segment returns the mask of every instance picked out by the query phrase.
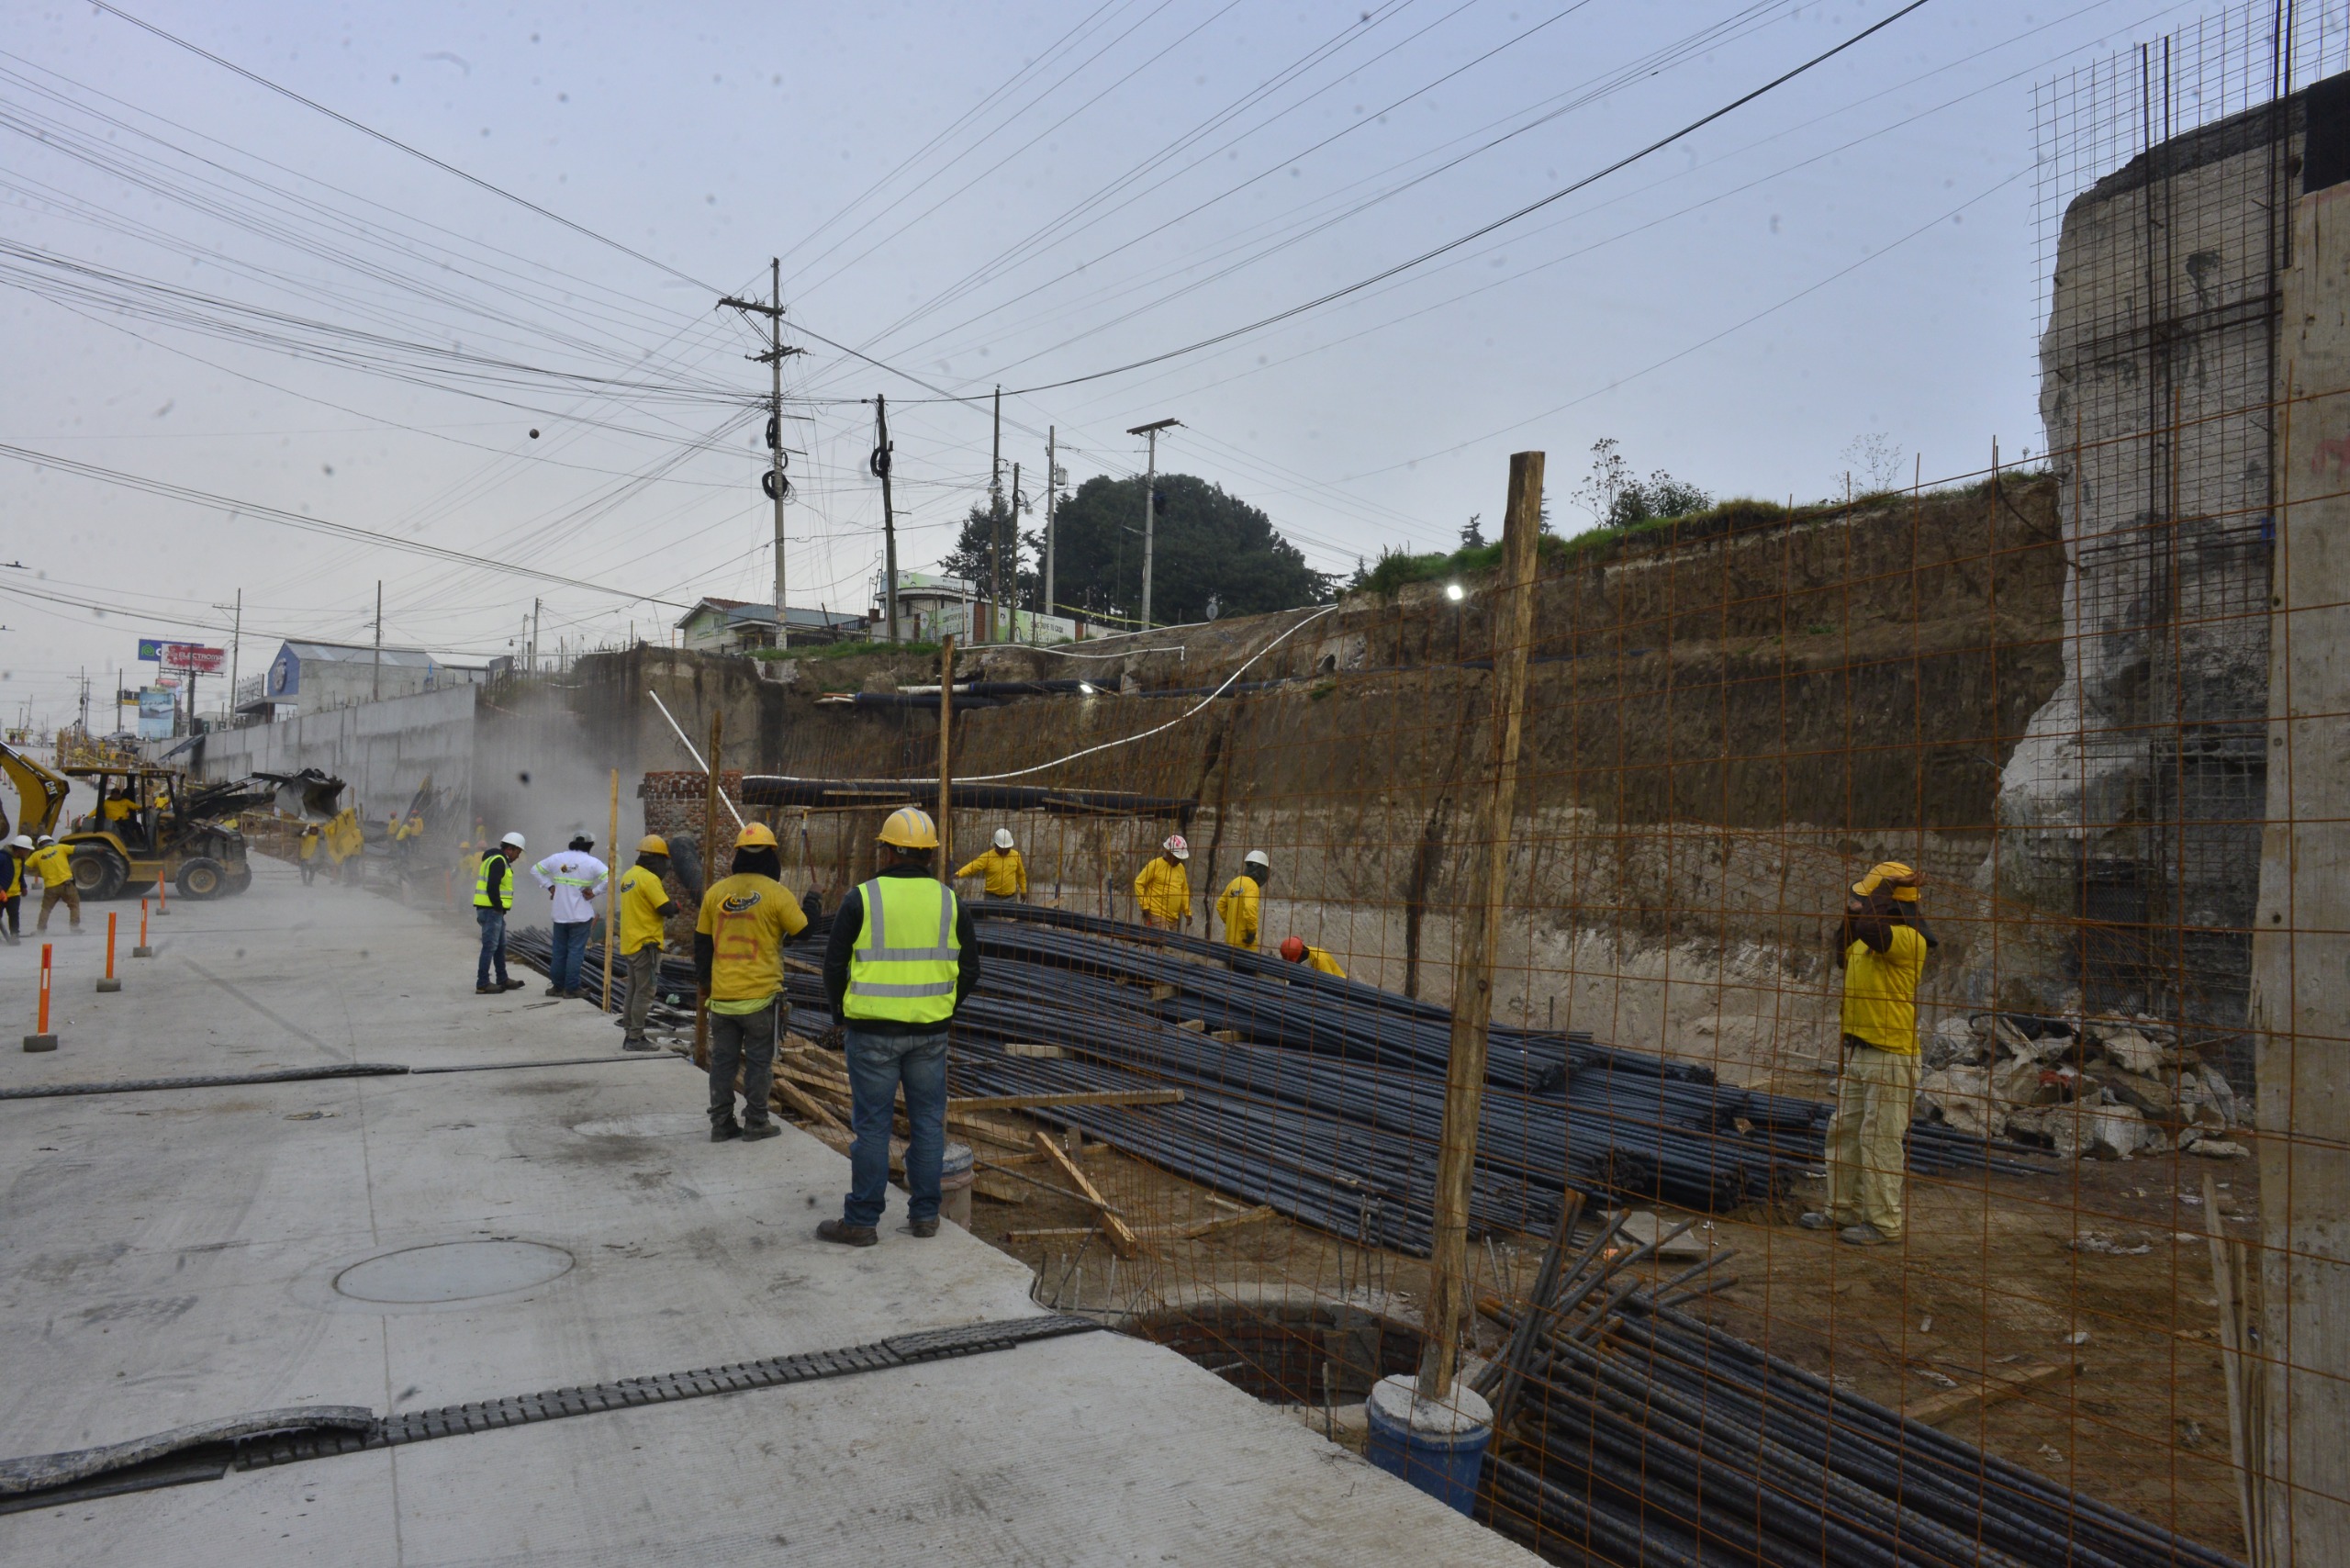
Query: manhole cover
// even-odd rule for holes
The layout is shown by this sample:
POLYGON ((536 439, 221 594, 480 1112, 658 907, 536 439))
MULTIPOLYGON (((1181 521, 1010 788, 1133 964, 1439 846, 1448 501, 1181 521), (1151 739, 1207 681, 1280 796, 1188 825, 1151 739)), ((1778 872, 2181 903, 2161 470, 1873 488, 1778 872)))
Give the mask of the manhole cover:
POLYGON ((706 1135, 711 1122, 703 1112, 644 1113, 585 1121, 574 1125, 572 1130, 584 1137, 654 1138, 706 1135))
POLYGON ((334 1280, 335 1292, 351 1299, 385 1304, 417 1305, 459 1301, 502 1294, 549 1282, 567 1272, 574 1266, 574 1256, 563 1249, 525 1240, 450 1242, 412 1248, 370 1259, 342 1271, 334 1280))

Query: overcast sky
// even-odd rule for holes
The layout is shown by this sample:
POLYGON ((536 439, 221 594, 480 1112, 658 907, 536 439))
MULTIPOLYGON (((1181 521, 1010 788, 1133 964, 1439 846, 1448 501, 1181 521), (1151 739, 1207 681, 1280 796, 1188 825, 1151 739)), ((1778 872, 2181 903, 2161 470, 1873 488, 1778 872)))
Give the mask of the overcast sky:
POLYGON ((766 599, 772 578, 757 342, 715 291, 761 292, 780 255, 790 343, 790 601, 861 610, 881 555, 869 398, 890 398, 903 566, 934 563, 988 476, 990 421, 984 394, 1003 385, 1004 453, 1040 507, 1046 428, 1057 427, 1071 482, 1140 466, 1129 425, 1178 418, 1159 458, 1257 503, 1326 570, 1391 547, 1449 548, 1471 513, 1497 519, 1509 452, 1545 448, 1560 520, 1594 440, 1723 495, 1814 498, 1841 490, 1855 440, 1874 433, 1931 479, 2037 451, 2033 85, 2222 8, 2134 0, 1936 0, 1754 103, 1485 236, 1337 299, 1243 330, 1405 263, 1582 180, 1894 14, 1898 5, 1360 0, 1344 6, 1169 0, 1026 5, 337 6, 130 0, 129 11, 227 65, 85 5, 9 6, 0 53, 0 273, 9 351, 0 386, 0 443, 81 468, 0 457, 0 700, 9 719, 67 720, 82 667, 100 697, 140 635, 212 635, 241 588, 248 675, 289 634, 367 641, 380 578, 386 641, 476 657, 509 652, 538 597, 544 646, 656 636, 700 593, 766 599), (310 518, 474 557, 436 556, 301 527, 310 518))

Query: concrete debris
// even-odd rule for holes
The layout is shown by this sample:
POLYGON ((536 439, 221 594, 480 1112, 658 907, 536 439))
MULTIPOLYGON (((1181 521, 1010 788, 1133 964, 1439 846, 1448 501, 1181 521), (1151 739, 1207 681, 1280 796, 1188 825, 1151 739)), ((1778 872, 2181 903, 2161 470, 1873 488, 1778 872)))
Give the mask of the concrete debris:
MULTIPOLYGON (((1653 1255, 1663 1260, 1694 1260, 1707 1256, 1717 1247, 1713 1223, 1706 1219, 1679 1236, 1667 1240, 1653 1255)), ((1632 1211, 1625 1215, 1620 1227, 1622 1235, 1636 1247, 1646 1245, 1655 1239, 1660 1230, 1659 1215, 1650 1211, 1632 1211)), ((1672 1228, 1669 1222, 1663 1228, 1672 1228)))
POLYGON ((1916 1114, 1978 1137, 2016 1139, 2077 1157, 2117 1159, 2184 1146, 2188 1141, 2216 1142, 2238 1119, 2237 1097, 2221 1072, 2177 1045, 2177 1032, 2151 1019, 2071 1019, 2033 1014, 1979 1013, 1963 1020, 1945 1016, 1925 1040, 1916 1114))
POLYGON ((2067 1243, 2068 1249, 2076 1252, 2112 1256, 2137 1256, 2148 1254, 2152 1249, 2151 1241, 2136 1234, 2119 1238, 2100 1233, 2092 1232, 2076 1238, 2067 1243))
POLYGON ((2200 1136, 2192 1130, 2182 1136, 2179 1145, 2180 1151, 2211 1159, 2244 1159, 2250 1158, 2251 1151, 2246 1146, 2232 1140, 2200 1136))

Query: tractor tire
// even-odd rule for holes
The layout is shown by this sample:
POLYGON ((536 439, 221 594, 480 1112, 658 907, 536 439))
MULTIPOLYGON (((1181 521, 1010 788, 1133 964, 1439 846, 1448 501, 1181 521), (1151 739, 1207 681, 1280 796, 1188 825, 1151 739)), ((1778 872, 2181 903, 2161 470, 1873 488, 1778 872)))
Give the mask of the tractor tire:
POLYGON ((253 873, 250 864, 241 864, 229 868, 227 875, 228 885, 227 891, 231 895, 241 894, 251 888, 253 879, 253 873))
POLYGON ((129 868, 119 854, 108 846, 84 845, 73 849, 71 856, 75 887, 83 899, 92 901, 108 900, 119 895, 129 874, 129 868))
POLYGON ((219 897, 230 890, 229 871, 220 862, 207 857, 196 857, 182 863, 174 884, 181 897, 193 901, 206 901, 219 897))

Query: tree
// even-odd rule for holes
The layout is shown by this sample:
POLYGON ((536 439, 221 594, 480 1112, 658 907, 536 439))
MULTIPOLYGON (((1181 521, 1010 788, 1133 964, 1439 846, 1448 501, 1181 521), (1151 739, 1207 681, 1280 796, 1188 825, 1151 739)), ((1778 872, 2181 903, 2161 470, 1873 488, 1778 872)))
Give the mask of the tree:
POLYGON ((1710 507, 1713 498, 1701 487, 1658 468, 1644 481, 1636 477, 1615 438, 1603 438, 1593 444, 1591 465, 1573 496, 1578 505, 1592 515, 1595 527, 1623 528, 1653 520, 1683 516, 1710 507))
MULTIPOLYGON (((1032 603, 1036 590, 1035 573, 1024 559, 1023 542, 1008 499, 1000 513, 992 513, 989 502, 973 504, 953 547, 939 562, 942 572, 972 582, 982 598, 993 593, 995 560, 990 552, 990 519, 994 516, 994 543, 1001 558, 1007 595, 1014 604, 1024 607, 1032 603)), ((1040 542, 1032 536, 1028 541, 1032 554, 1040 558, 1040 542)))
POLYGON ((1465 549, 1483 549, 1489 543, 1483 533, 1480 525, 1482 514, 1473 514, 1460 532, 1460 548, 1465 549))
POLYGON ((1840 454, 1847 466, 1846 474, 1856 492, 1864 494, 1897 488, 1902 483, 1902 448, 1885 432, 1867 432, 1857 437, 1840 454))
MULTIPOLYGON (((1153 618, 1161 624, 1203 620, 1212 597, 1221 616, 1248 615, 1328 600, 1333 578, 1308 566, 1301 552, 1279 534, 1264 512, 1193 475, 1159 474, 1153 570, 1153 618)), ((1059 503, 1056 515, 1056 583, 1061 613, 1078 612, 1131 619, 1140 615, 1143 543, 1143 480, 1096 476, 1059 503)), ((1042 535, 1032 533, 1027 539, 1032 554, 1041 559, 1042 535)))

